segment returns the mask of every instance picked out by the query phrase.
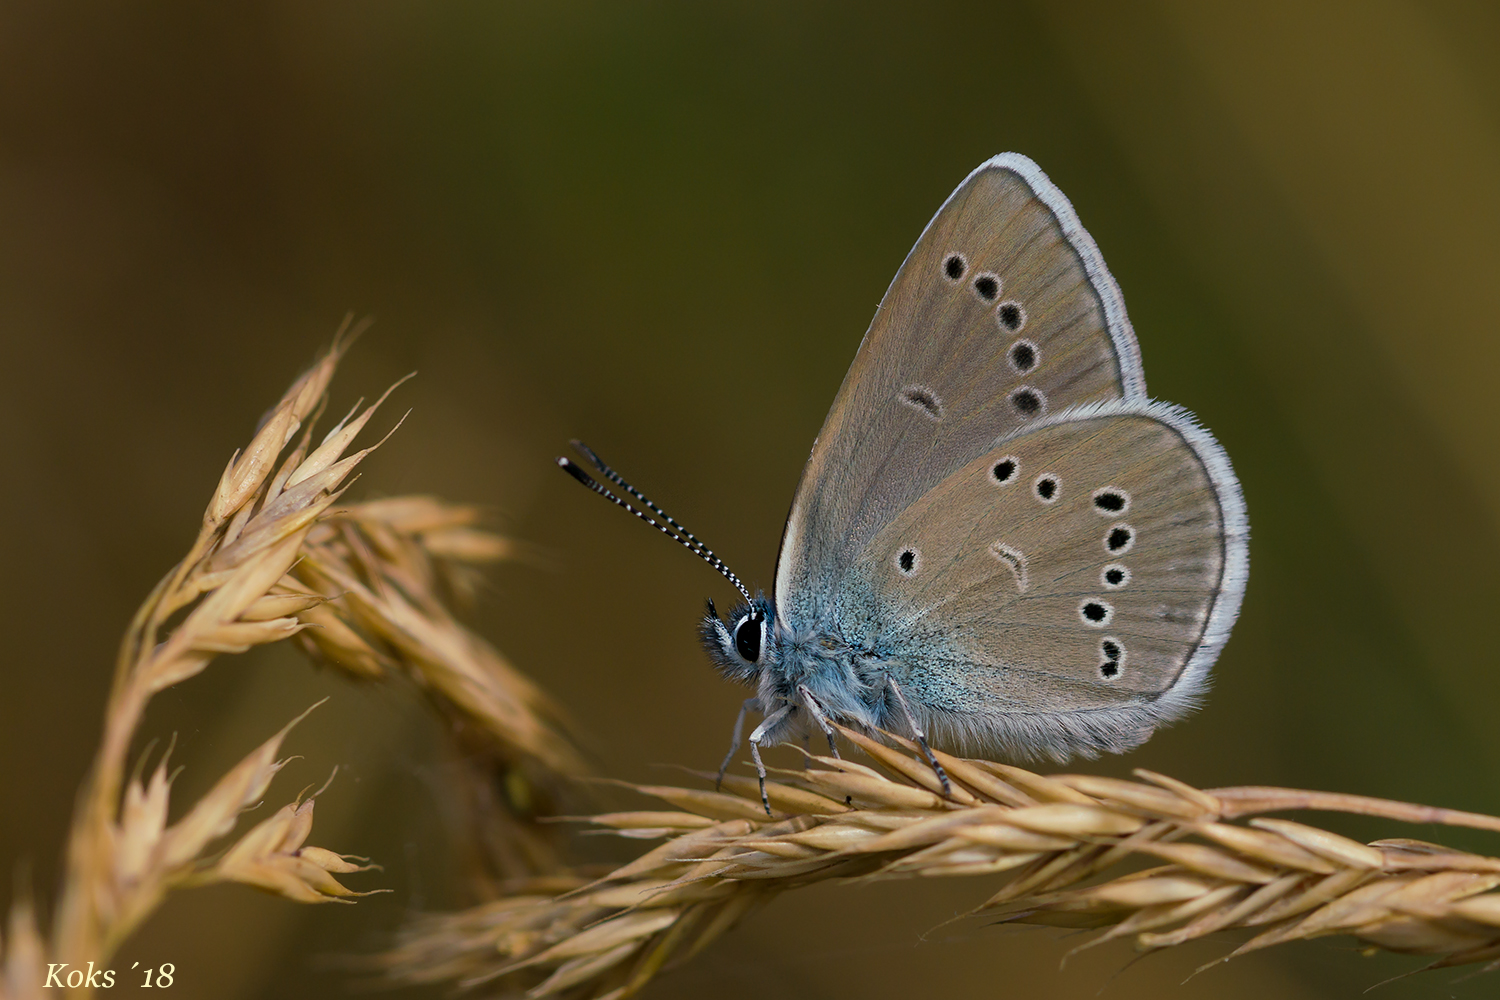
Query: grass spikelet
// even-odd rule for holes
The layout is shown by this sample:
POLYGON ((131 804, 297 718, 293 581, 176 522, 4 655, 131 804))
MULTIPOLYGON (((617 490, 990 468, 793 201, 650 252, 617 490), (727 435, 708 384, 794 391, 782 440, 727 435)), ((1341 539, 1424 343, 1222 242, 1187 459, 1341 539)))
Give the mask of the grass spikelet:
POLYGON ((174 826, 166 825, 170 786, 164 757, 147 783, 124 779, 128 748, 149 700, 160 691, 197 675, 217 656, 288 638, 307 626, 295 616, 321 597, 288 593, 279 584, 300 557, 309 531, 334 503, 364 452, 318 469, 293 491, 283 488, 307 464, 305 444, 292 448, 278 474, 282 453, 314 415, 351 336, 343 336, 292 386, 264 421, 249 445, 231 460, 205 512, 199 535, 182 561, 161 581, 134 617, 122 643, 106 714, 102 744, 82 792, 70 835, 66 874, 49 951, 70 964, 104 959, 157 905, 168 890, 196 878, 206 848, 233 828, 240 812, 258 801, 281 764, 274 759, 286 728, 232 770, 174 826))
POLYGON ((332 513, 312 529, 288 589, 321 601, 297 613, 301 623, 320 626, 297 633, 296 640, 314 660, 364 680, 403 674, 412 679, 447 725, 456 747, 447 788, 465 819, 453 849, 461 853, 470 872, 469 889, 482 899, 497 895, 510 880, 566 870, 560 828, 539 825, 536 817, 558 813, 568 801, 576 812, 581 788, 570 780, 591 771, 560 707, 488 642, 462 624, 449 607, 467 602, 477 584, 478 566, 516 554, 509 541, 475 527, 480 510, 420 495, 352 504, 332 513))
POLYGON ((260 803, 284 763, 279 751, 296 718, 241 761, 172 824, 170 750, 127 779, 127 754, 151 697, 202 672, 216 657, 291 638, 356 675, 375 677, 402 663, 434 664, 429 681, 443 669, 455 677, 443 691, 488 721, 502 718, 519 745, 556 766, 577 766, 577 754, 544 720, 545 698, 447 615, 442 598, 472 588, 469 566, 509 554, 507 542, 473 527, 479 512, 426 497, 397 498, 341 509, 336 505, 358 465, 380 444, 348 452, 384 400, 354 411, 315 444, 312 429, 339 361, 359 331, 345 325, 327 352, 297 380, 262 420, 250 443, 231 457, 206 508, 198 536, 182 560, 160 581, 135 615, 122 642, 107 703, 101 747, 80 793, 69 837, 64 878, 50 936, 39 932, 28 893, 18 892, 0 943, 0 1000, 40 997, 47 962, 100 965, 173 889, 218 882, 239 882, 305 903, 348 902, 359 895, 338 878, 370 869, 362 860, 309 844, 315 800, 299 797, 222 847, 244 811, 260 803), (385 614, 388 644, 372 643, 350 624, 351 613, 329 602, 346 594, 345 583, 359 587, 371 614, 385 614), (326 592, 309 586, 308 579, 331 584, 326 592))
POLYGON ((441 596, 463 565, 496 558, 508 551, 502 540, 469 527, 478 511, 425 498, 404 498, 400 504, 386 501, 350 506, 324 522, 311 536, 293 575, 306 592, 323 597, 328 603, 312 610, 309 622, 334 616, 344 628, 335 634, 305 637, 307 651, 332 666, 366 677, 376 669, 402 668, 438 697, 441 706, 456 709, 494 738, 499 748, 514 760, 530 760, 557 774, 580 775, 589 769, 568 734, 564 715, 532 681, 509 664, 498 651, 455 619, 441 596))
POLYGON ((1253 814, 1304 807, 1500 831, 1500 818, 1351 796, 1266 788, 1199 789, 1147 771, 1133 781, 1085 775, 1042 775, 998 762, 941 757, 955 788, 942 797, 918 751, 878 744, 867 735, 841 729, 846 739, 868 750, 879 769, 832 757, 811 757, 809 771, 781 773, 767 788, 776 813, 765 815, 754 780, 730 778, 721 793, 666 786, 632 786, 673 808, 592 816, 584 821, 619 836, 665 838, 635 861, 597 879, 517 885, 514 896, 467 913, 429 917, 410 926, 381 966, 393 980, 506 985, 531 997, 622 998, 636 993, 656 972, 694 955, 750 912, 786 891, 827 880, 992 876, 1002 884, 971 913, 993 920, 1099 931, 1080 948, 1124 937, 1145 953, 1238 928, 1253 934, 1224 958, 1292 941, 1341 933, 1377 949, 1430 956, 1431 967, 1500 961, 1500 860, 1413 840, 1384 840, 1365 845, 1312 825, 1253 814))

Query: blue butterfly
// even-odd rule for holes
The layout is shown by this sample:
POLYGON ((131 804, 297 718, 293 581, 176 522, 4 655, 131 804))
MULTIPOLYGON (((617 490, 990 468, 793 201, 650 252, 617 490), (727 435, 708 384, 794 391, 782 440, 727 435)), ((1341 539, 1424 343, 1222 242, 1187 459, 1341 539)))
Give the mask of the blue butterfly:
POLYGON ((566 457, 557 461, 574 477, 696 552, 735 585, 744 602, 722 619, 711 601, 700 631, 708 654, 724 676, 756 689, 739 710, 726 768, 737 752, 748 712, 762 714, 749 739, 768 813, 760 748, 822 732, 834 747, 833 723, 905 733, 915 739, 947 789, 948 780, 927 741, 1024 759, 1124 752, 1197 706, 1238 613, 1248 574, 1248 521, 1239 484, 1221 446, 1183 409, 1148 399, 1138 347, 1118 288, 1066 197, 1024 156, 1007 152, 977 167, 943 204, 897 273, 842 384, 803 473, 784 532, 772 597, 751 593, 711 550, 579 443, 573 443, 595 471, 641 505, 624 500, 566 457))

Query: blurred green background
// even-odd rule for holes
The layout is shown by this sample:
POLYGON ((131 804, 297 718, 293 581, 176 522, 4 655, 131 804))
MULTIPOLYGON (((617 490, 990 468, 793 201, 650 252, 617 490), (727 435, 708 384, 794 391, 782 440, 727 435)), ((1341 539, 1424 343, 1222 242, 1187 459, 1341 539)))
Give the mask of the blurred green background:
MULTIPOLYGON (((395 400, 414 414, 369 463, 354 496, 426 490, 492 507, 497 525, 541 554, 493 573, 476 625, 574 711, 615 776, 661 781, 660 763, 716 764, 742 693, 715 677, 693 638, 704 596, 731 596, 711 570, 558 475, 550 459, 580 435, 712 544, 749 583, 769 587, 782 522, 803 461, 881 293, 931 213, 973 166, 1002 149, 1026 152, 1068 193, 1124 290, 1153 395, 1189 406, 1220 436, 1244 481, 1253 528, 1251 589, 1206 710, 1101 771, 1147 766, 1196 783, 1304 785, 1499 813, 1500 397, 1500 12, 1486 0, 916 4, 114 3, 81 7, 23 0, 0 6, 0 514, 7 658, 0 679, 0 862, 26 859, 38 889, 51 892, 74 791, 94 751, 114 645, 135 605, 190 541, 222 464, 349 309, 378 318, 335 382, 335 411, 417 369, 395 400)), ((146 735, 178 734, 181 803, 317 697, 334 695, 287 743, 300 760, 272 788, 273 804, 343 768, 321 803, 313 843, 373 856, 387 868, 358 882, 396 889, 352 907, 305 908, 233 887, 180 894, 113 964, 174 962, 182 998, 339 996, 347 987, 327 956, 375 948, 408 912, 462 901, 445 853, 444 752, 435 726, 402 689, 359 689, 274 650, 220 663, 157 701, 146 735)), ((1076 937, 966 923, 931 929, 992 892, 990 882, 951 880, 804 891, 783 898, 650 993, 654 996, 1344 997, 1421 963, 1327 939, 1241 959, 1178 987, 1190 969, 1231 947, 1221 940, 1133 964, 1124 945, 1057 964, 1076 937)), ((1435 972, 1383 988, 1390 998, 1493 996, 1497 980, 1435 972)), ((1500 854, 1495 837, 1324 817, 1354 836, 1411 835, 1500 854)))

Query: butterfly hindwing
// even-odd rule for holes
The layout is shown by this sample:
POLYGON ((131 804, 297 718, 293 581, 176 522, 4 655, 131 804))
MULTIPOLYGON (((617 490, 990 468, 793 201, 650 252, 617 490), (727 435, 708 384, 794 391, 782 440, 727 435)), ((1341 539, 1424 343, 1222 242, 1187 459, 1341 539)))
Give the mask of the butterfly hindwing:
POLYGON ((835 600, 848 640, 878 653, 934 725, 1025 756, 1120 751, 1143 741, 1157 725, 1191 708, 1237 613, 1247 571, 1246 520, 1237 482, 1221 449, 1189 416, 1165 404, 1119 402, 1082 406, 1003 439, 991 450, 956 470, 883 527, 847 574, 835 600))
POLYGON ((832 407, 799 485, 783 541, 776 577, 777 604, 790 619, 811 622, 826 616, 832 589, 877 532, 930 488, 987 450, 993 441, 1073 405, 1146 397, 1138 353, 1118 289, 1067 200, 1028 158, 1006 153, 977 168, 940 209, 896 275, 832 407))

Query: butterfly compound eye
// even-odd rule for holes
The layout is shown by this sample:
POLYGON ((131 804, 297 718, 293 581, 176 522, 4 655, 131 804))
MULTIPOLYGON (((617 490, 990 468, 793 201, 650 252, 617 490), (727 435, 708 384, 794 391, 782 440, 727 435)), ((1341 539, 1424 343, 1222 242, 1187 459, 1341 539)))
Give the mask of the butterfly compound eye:
POLYGON ((742 658, 751 663, 757 662, 761 651, 761 630, 762 622, 754 617, 746 617, 736 626, 734 637, 736 649, 742 658))

